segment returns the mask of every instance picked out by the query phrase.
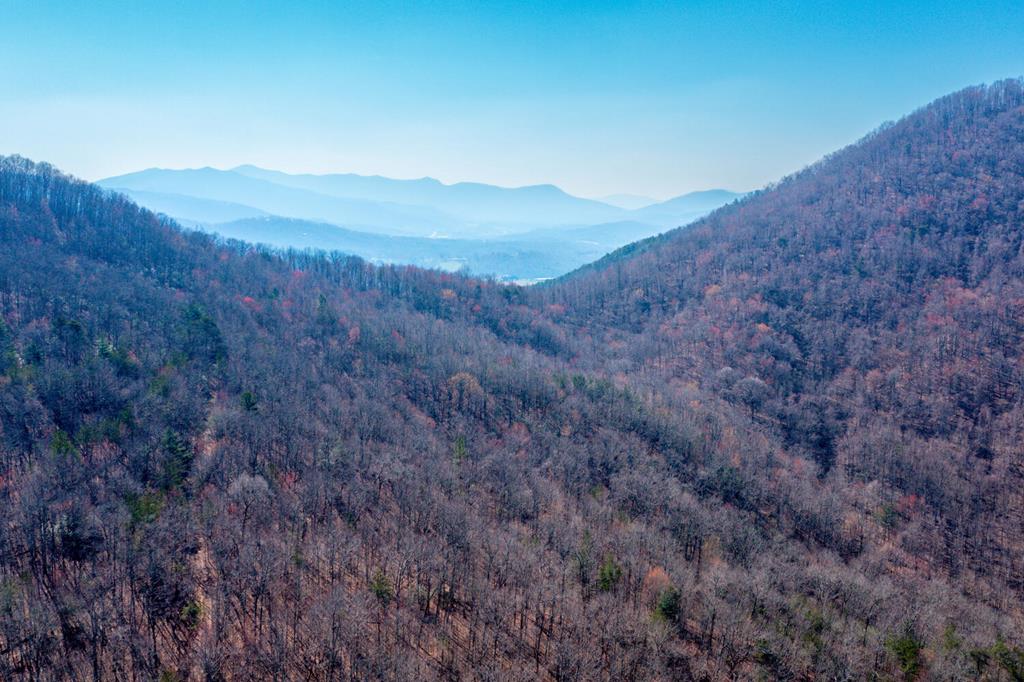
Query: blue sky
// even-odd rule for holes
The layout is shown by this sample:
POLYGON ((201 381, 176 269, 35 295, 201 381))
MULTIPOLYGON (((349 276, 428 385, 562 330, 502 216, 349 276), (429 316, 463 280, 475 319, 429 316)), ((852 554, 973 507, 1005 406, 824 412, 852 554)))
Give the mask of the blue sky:
POLYGON ((247 162, 293 172, 351 172, 519 185, 551 182, 585 197, 624 192, 664 197, 713 186, 748 190, 772 181, 937 97, 965 86, 1024 74, 1024 2, 522 2, 190 2, 71 2, 7 0, 0 5, 0 154, 21 153, 93 180, 146 167, 229 167, 247 162))

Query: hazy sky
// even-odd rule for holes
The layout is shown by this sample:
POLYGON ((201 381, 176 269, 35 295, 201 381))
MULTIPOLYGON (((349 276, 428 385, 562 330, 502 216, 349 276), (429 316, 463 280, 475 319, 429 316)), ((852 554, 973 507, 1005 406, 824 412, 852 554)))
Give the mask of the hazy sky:
POLYGON ((941 95, 968 85, 1024 74, 1024 2, 650 2, 399 3, 287 2, 0 1, 0 154, 20 153, 90 179, 151 167, 228 167, 249 162, 286 171, 345 172, 517 185, 551 182, 582 196, 627 192, 663 197, 712 186, 750 190, 780 177, 941 95))

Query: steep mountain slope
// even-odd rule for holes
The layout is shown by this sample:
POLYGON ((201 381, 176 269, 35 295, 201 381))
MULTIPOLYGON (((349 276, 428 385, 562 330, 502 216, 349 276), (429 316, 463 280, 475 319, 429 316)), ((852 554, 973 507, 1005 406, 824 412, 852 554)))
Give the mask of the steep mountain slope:
MULTIPOLYGON (((528 348, 559 352, 559 337, 515 302, 521 293, 487 283, 407 269, 377 269, 356 260, 292 255, 283 258, 176 230, 124 200, 17 158, 0 163, 0 304, 2 312, 0 503, 0 673, 4 677, 212 676, 415 679, 447 677, 459 670, 536 671, 555 666, 555 646, 582 650, 587 633, 563 623, 582 623, 580 587, 561 587, 557 572, 582 542, 597 558, 612 536, 595 543, 581 524, 574 499, 593 486, 577 470, 591 443, 602 459, 641 456, 677 462, 702 440, 639 406, 629 394, 581 376, 570 382, 563 362, 528 348), (646 425, 647 437, 633 433, 633 424, 646 425)), ((586 666, 655 668, 661 665, 651 651, 629 648, 613 663, 588 660, 586 666)), ((644 568, 624 558, 619 600, 640 589, 644 568)), ((649 613, 643 606, 614 628, 642 627, 649 613)))
POLYGON ((124 200, 19 158, 0 163, 0 678, 454 679, 1012 679, 1024 670, 1019 559, 1019 449, 1012 448, 1020 415, 1020 247, 1022 86, 1012 82, 947 98, 772 189, 715 213, 697 228, 649 240, 548 287, 526 289, 412 268, 374 267, 352 258, 269 252, 181 230, 124 200))
POLYGON ((1019 445, 1024 417, 1024 115, 1024 87, 1016 80, 985 88, 974 88, 946 97, 765 191, 724 209, 688 229, 629 246, 541 293, 549 303, 559 305, 581 339, 587 331, 602 360, 630 374, 651 373, 668 382, 694 383, 748 409, 776 443, 813 461, 821 477, 855 506, 884 515, 901 569, 949 575, 976 597, 1020 607, 1024 586, 1024 461, 1019 445))

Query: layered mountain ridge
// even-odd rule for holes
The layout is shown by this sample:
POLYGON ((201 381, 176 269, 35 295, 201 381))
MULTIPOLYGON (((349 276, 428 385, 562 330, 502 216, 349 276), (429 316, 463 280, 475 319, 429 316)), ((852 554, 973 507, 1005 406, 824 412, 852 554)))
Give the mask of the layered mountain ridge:
POLYGON ((379 263, 413 264, 511 280, 539 281, 563 274, 630 242, 685 224, 742 195, 724 190, 697 192, 633 211, 570 195, 552 185, 506 188, 478 183, 444 184, 432 178, 405 180, 351 174, 293 175, 247 165, 228 170, 208 168, 178 170, 152 169, 99 181, 100 185, 126 194, 138 203, 189 225, 227 236, 283 247, 336 249, 379 263), (310 244, 311 233, 324 237, 322 242, 310 244), (322 229, 330 224, 339 228, 337 232, 322 229), (397 241, 391 237, 402 237, 421 241, 397 241))

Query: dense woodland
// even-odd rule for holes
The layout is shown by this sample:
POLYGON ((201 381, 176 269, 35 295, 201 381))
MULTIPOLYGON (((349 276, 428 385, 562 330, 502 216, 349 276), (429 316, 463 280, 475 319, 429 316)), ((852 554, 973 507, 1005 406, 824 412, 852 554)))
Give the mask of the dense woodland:
POLYGON ((0 678, 34 680, 438 680, 1024 679, 1024 193, 1024 83, 1009 81, 951 95, 695 225, 627 248, 557 282, 528 289, 408 267, 375 267, 342 255, 270 251, 182 230, 120 197, 18 157, 0 158, 0 678))

